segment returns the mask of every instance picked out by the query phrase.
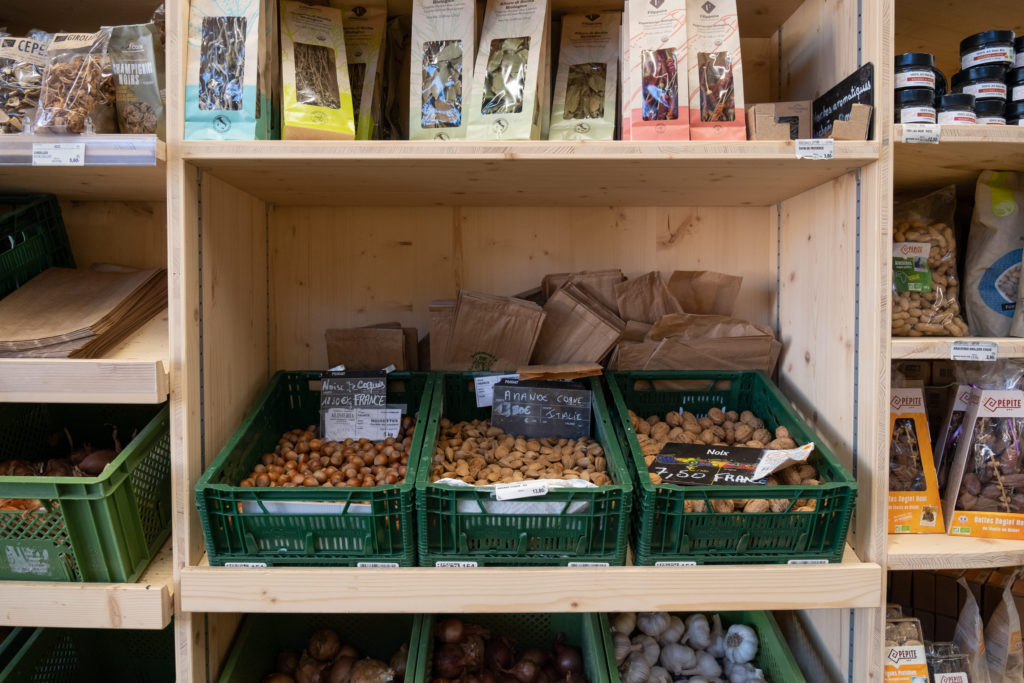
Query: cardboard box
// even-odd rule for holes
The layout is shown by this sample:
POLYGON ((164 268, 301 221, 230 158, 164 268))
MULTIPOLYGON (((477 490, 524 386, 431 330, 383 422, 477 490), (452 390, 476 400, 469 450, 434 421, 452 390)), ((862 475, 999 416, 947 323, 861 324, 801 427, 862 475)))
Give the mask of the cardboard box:
POLYGON ((870 120, 873 107, 865 104, 854 104, 848 120, 835 120, 831 131, 826 137, 837 140, 868 140, 870 120))
POLYGON ((956 372, 956 362, 949 360, 934 360, 930 362, 931 368, 931 379, 930 383, 932 386, 941 387, 957 383, 956 372))
POLYGON ((748 108, 746 117, 748 140, 783 140, 806 139, 811 137, 811 101, 794 101, 792 102, 764 103, 754 104, 748 108))
POLYGON ((928 360, 897 360, 892 362, 892 367, 894 376, 900 376, 906 380, 922 382, 925 386, 931 384, 932 368, 932 363, 928 360))

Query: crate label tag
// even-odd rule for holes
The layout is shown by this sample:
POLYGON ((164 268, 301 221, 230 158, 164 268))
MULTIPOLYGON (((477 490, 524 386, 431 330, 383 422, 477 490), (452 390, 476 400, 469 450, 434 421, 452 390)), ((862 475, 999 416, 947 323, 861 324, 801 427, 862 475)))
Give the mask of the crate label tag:
POLYGON ((998 342, 970 341, 954 341, 951 346, 951 352, 950 359, 954 361, 996 361, 998 354, 998 342))
POLYGON ((940 126, 936 124, 912 123, 902 124, 902 142, 907 143, 915 143, 938 144, 940 140, 940 126))
POLYGON ((566 565, 569 567, 608 567, 611 565, 606 562, 570 562, 566 565))
POLYGON ((464 568, 477 567, 478 563, 474 561, 435 561, 435 567, 454 568, 464 568))
POLYGON ((496 499, 500 501, 541 496, 548 494, 548 487, 546 483, 535 481, 521 481, 517 482, 496 484, 494 490, 496 499))
POLYGON ((476 400, 476 404, 478 408, 487 407, 491 407, 493 400, 494 386, 503 379, 518 379, 518 374, 504 374, 498 375, 479 377, 474 378, 474 384, 476 400))
POLYGON ((357 563, 357 568, 397 568, 400 566, 398 563, 384 562, 361 562, 357 563))
POLYGON ((792 565, 825 565, 829 564, 829 559, 792 559, 787 562, 787 564, 792 565))
MULTIPOLYGON (((10 545, 5 548, 5 552, 7 568, 14 574, 27 575, 34 575, 42 577, 50 576, 56 571, 56 567, 51 567, 50 550, 45 548, 37 548, 15 545, 10 545)), ((54 577, 56 579, 60 579, 59 575, 54 577)))
POLYGON ((796 158, 800 159, 821 160, 826 160, 834 158, 834 140, 830 138, 823 138, 821 139, 799 139, 795 141, 795 150, 796 158))
POLYGON ((83 166, 85 162, 85 143, 32 143, 32 166, 83 166))
POLYGON ((225 562, 223 566, 226 567, 259 568, 266 568, 269 566, 265 563, 255 562, 225 562))
POLYGON ((655 566, 697 566, 697 563, 694 561, 659 561, 655 563, 655 566))

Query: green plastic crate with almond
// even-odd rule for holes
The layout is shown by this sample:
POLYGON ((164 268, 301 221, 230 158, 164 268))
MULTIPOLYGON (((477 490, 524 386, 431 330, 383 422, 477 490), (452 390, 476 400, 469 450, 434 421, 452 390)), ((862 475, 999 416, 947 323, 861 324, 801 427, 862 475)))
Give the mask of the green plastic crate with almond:
POLYGON ((634 561, 639 565, 790 563, 840 563, 856 499, 857 482, 763 371, 639 371, 610 373, 606 377, 623 451, 627 453, 637 493, 633 514, 634 561), (733 429, 736 447, 759 442, 769 449, 786 447, 773 445, 781 427, 788 429, 788 438, 800 445, 815 444, 805 464, 813 468, 811 478, 783 471, 769 480, 772 485, 744 484, 686 485, 652 480, 648 461, 658 457, 666 442, 684 442, 690 439, 672 429, 686 431, 688 426, 693 431, 713 430, 698 444, 731 443, 714 431, 733 429), (758 439, 743 441, 735 437, 749 430, 758 439), (639 435, 628 411, 635 413, 639 435))
POLYGON ((171 482, 169 412, 167 405, 47 404, 0 404, 0 501, 0 580, 134 582, 142 573, 171 533, 171 482), (84 455, 86 446, 95 450, 73 467, 74 458, 84 455), (97 476, 76 476, 84 471, 100 471, 97 476))
MULTIPOLYGON (((589 428, 581 418, 576 424, 577 433, 589 433, 587 440, 554 437, 548 438, 540 434, 551 422, 538 426, 533 436, 505 432, 490 423, 493 411, 487 400, 478 401, 476 382, 498 373, 450 372, 435 374, 432 406, 418 465, 416 491, 420 564, 426 566, 492 566, 623 565, 627 549, 632 483, 618 444, 598 377, 590 377, 577 384, 563 386, 590 398, 589 428), (550 476, 562 471, 561 480, 550 476)), ((564 385, 547 385, 547 391, 556 391, 564 385)), ((546 400, 559 401, 558 393, 546 400)), ((563 422, 561 429, 574 426, 563 422)))
MULTIPOLYGON (((266 456, 273 455, 286 433, 320 426, 322 373, 314 371, 281 371, 275 374, 244 420, 194 488, 210 565, 301 566, 415 566, 413 496, 417 454, 424 430, 421 424, 413 425, 404 477, 391 483, 362 479, 359 484, 325 486, 346 463, 321 465, 329 479, 325 482, 313 481, 287 484, 285 480, 270 482, 251 477, 266 456)), ((426 417, 430 404, 430 379, 428 373, 392 372, 386 378, 386 406, 400 410, 402 415, 426 417)), ((357 444, 341 444, 330 455, 369 454, 357 444)), ((299 470, 293 466, 305 460, 305 451, 284 463, 291 477, 299 470)), ((321 462, 326 456, 326 439, 314 439, 322 442, 321 462)), ((385 449, 383 440, 369 445, 375 448, 385 449)))

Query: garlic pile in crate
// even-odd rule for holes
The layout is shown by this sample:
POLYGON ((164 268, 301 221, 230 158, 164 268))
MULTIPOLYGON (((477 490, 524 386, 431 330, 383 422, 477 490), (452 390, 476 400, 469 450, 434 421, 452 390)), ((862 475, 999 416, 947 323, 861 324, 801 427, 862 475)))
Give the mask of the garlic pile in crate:
POLYGON ((710 622, 704 614, 694 613, 684 619, 666 612, 650 612, 632 613, 625 612, 609 615, 615 656, 622 683, 767 683, 763 672, 752 664, 757 654, 759 642, 755 630, 743 624, 734 624, 724 631, 719 614, 712 614, 710 622))

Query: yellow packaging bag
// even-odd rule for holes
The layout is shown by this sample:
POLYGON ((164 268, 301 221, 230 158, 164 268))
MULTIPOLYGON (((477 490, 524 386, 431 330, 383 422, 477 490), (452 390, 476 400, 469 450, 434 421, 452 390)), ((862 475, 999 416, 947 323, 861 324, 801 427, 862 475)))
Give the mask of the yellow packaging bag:
POLYGON ((923 389, 892 388, 891 392, 890 413, 890 450, 888 524, 888 533, 945 533, 943 521, 940 498, 924 405, 923 389))

